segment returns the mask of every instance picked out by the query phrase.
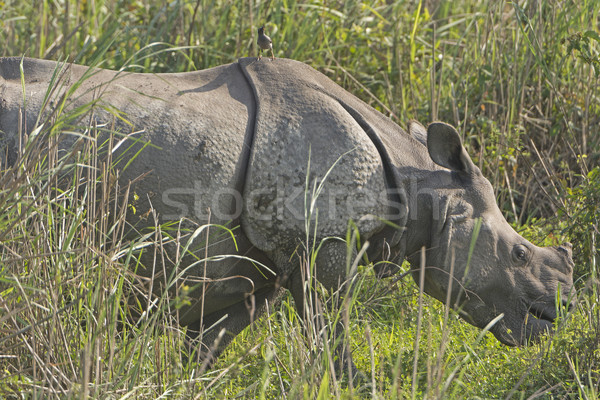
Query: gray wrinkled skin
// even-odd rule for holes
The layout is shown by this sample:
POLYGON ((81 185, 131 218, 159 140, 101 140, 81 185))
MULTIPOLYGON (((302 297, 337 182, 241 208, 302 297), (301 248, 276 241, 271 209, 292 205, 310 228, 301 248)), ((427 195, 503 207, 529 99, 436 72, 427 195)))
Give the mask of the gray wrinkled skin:
MULTIPOLYGON (((208 263, 206 278, 210 279, 204 299, 204 323, 207 327, 227 316, 217 325, 231 332, 225 343, 266 309, 265 303, 279 297, 282 286, 292 291, 297 304, 303 304, 299 259, 305 237, 305 190, 309 166, 309 191, 327 175, 316 203, 319 219, 311 224, 318 242, 329 237, 345 238, 349 218, 357 224, 363 241, 369 240, 369 257, 373 262, 385 258, 399 264, 406 257, 418 271, 422 247, 426 248, 425 292, 445 302, 449 279, 453 280, 451 303, 469 323, 482 328, 502 313, 504 317, 490 329, 501 342, 518 346, 550 329, 556 316, 557 291, 565 303, 572 288, 572 262, 570 244, 555 248, 540 248, 521 237, 506 222, 496 204, 492 187, 468 156, 454 127, 437 122, 425 127, 411 120, 408 133, 306 64, 284 59, 257 62, 253 57, 232 64, 196 72, 176 74, 145 74, 102 70, 24 58, 26 106, 23 131, 33 130, 54 70, 62 70, 61 86, 53 95, 54 100, 87 72, 92 72, 68 99, 67 110, 99 98, 93 117, 99 125, 115 123, 120 134, 138 133, 132 136, 151 143, 119 177, 122 186, 143 175, 131 188, 140 196, 137 215, 128 217, 138 230, 150 223, 138 218, 153 205, 163 222, 184 218, 183 227, 192 229, 207 222, 210 207, 210 222, 234 227, 238 249, 224 235, 210 244, 209 255, 237 254, 254 258, 269 269, 237 258, 208 263), (468 267, 469 248, 478 218, 482 223, 468 267), (130 124, 121 123, 105 110, 109 107, 120 110, 130 124), (383 219, 393 222, 399 229, 384 223, 383 219), (448 276, 453 261, 454 277, 448 276)), ((0 59, 0 142, 5 166, 17 160, 19 110, 23 105, 18 58, 0 59)), ((317 256, 317 279, 328 288, 336 288, 347 279, 345 242, 327 239, 317 256)), ((194 292, 196 302, 182 312, 182 323, 198 327, 201 311, 200 290, 194 292)), ((190 267, 179 284, 193 282, 203 278, 203 264, 190 267)), ((197 242, 198 256, 204 257, 204 236, 197 242)), ((65 148, 76 139, 66 137, 62 143, 65 148)), ((382 276, 395 270, 378 267, 382 276)))

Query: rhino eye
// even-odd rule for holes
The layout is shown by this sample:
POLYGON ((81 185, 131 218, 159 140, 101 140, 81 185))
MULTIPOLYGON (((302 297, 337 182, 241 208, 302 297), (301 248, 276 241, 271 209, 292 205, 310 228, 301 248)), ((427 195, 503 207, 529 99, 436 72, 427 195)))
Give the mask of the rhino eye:
POLYGON ((519 244, 513 247, 512 253, 513 261, 518 264, 522 265, 526 263, 528 261, 529 255, 529 250, 526 246, 519 244))

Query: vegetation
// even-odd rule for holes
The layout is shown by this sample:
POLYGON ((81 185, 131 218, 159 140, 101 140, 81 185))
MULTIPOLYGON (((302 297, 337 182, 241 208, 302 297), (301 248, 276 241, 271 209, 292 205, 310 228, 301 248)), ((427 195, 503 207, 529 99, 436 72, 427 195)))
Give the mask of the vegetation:
MULTIPOLYGON (((496 189, 499 204, 508 220, 525 236, 537 244, 555 245, 569 239, 574 244, 578 304, 558 320, 556 332, 540 343, 523 348, 506 348, 488 334, 467 325, 429 296, 421 297, 415 284, 406 280, 376 280, 371 266, 361 266, 354 293, 336 308, 334 295, 322 309, 348 322, 346 330, 358 372, 350 371, 340 380, 333 371, 331 345, 320 336, 305 338, 291 299, 285 298, 272 314, 241 334, 211 370, 197 363, 188 350, 182 328, 159 312, 131 322, 130 313, 144 309, 128 301, 135 279, 129 271, 133 252, 156 237, 141 237, 132 242, 123 239, 124 216, 136 206, 122 200, 127 189, 109 185, 118 173, 110 159, 97 165, 97 153, 111 154, 112 143, 82 143, 79 151, 62 158, 56 153, 55 135, 73 128, 69 115, 55 114, 31 136, 16 167, 0 166, 0 396, 7 398, 269 398, 597 398, 600 394, 600 302, 598 238, 600 193, 600 103, 599 99, 600 3, 596 0, 506 1, 477 0, 382 1, 278 0, 264 2, 211 0, 85 0, 41 1, 0 0, 0 55, 36 57, 149 72, 176 72, 202 69, 256 55, 256 28, 263 24, 274 42, 275 56, 293 58, 308 63, 403 126, 411 118, 425 122, 438 119, 453 123, 460 130, 469 152, 496 189)), ((93 137, 95 126, 77 126, 93 137)), ((164 298, 155 306, 160 310, 171 306, 164 298)))

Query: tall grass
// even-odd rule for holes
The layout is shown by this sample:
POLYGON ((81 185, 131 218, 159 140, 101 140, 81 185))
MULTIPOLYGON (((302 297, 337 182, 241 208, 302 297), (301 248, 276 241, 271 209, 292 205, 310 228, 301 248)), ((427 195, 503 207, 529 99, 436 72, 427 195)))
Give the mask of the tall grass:
MULTIPOLYGON (((64 122, 72 119, 54 110, 45 109, 30 135, 19 131, 22 150, 13 166, 3 166, 0 191, 0 246, 2 258, 0 273, 1 325, 3 334, 0 340, 2 371, 0 391, 3 397, 20 397, 24 395, 33 398, 98 397, 109 392, 125 394, 140 391, 144 382, 137 370, 143 363, 131 368, 130 361, 147 359, 161 363, 165 361, 152 354, 144 354, 150 333, 163 327, 158 324, 128 324, 130 308, 126 307, 128 294, 135 277, 128 269, 136 243, 125 240, 128 187, 118 187, 112 155, 115 135, 106 142, 101 141, 101 129, 94 125, 76 127, 64 122), (70 153, 59 152, 59 141, 75 129, 80 133, 70 153), (135 340, 126 340, 131 334, 135 334, 135 340)), ((172 351, 181 346, 182 341, 177 332, 164 331, 157 349, 171 349, 162 354, 179 354, 172 351)), ((48 100, 61 82, 57 79, 48 89, 48 100)), ((165 372, 173 369, 171 359, 165 366, 165 372)), ((79 116, 87 110, 76 109, 79 116)))
MULTIPOLYGON (((150 72, 176 72, 207 68, 256 54, 256 29, 263 24, 274 41, 275 55, 305 61, 403 126, 410 117, 424 122, 439 119, 456 124, 470 152, 497 191, 498 202, 510 222, 536 244, 555 245, 569 238, 575 246, 578 305, 558 322, 557 333, 540 344, 521 349, 507 348, 463 322, 406 280, 378 281, 371 267, 359 265, 360 278, 350 284, 354 289, 341 304, 337 293, 315 296, 321 318, 313 328, 300 321, 289 298, 252 328, 243 332, 209 372, 197 365, 176 320, 158 312, 139 321, 129 315, 145 309, 130 298, 137 277, 132 271, 133 249, 147 244, 149 237, 126 238, 126 214, 132 207, 124 200, 127 188, 112 185, 118 172, 110 158, 97 158, 97 153, 110 154, 113 143, 95 142, 98 126, 76 126, 85 136, 77 152, 62 158, 57 151, 56 136, 74 128, 59 124, 61 115, 36 129, 37 135, 24 136, 19 162, 14 167, 0 166, 0 396, 11 398, 155 398, 159 397, 250 398, 412 398, 596 398, 600 390, 600 295, 598 291, 598 206, 600 154, 598 80, 593 61, 600 49, 593 39, 587 45, 591 58, 569 45, 585 31, 598 31, 600 6, 596 0, 507 2, 486 0, 430 1, 237 1, 176 0, 172 1, 75 0, 26 2, 6 0, 0 3, 0 56, 29 56, 150 72), (334 321, 342 321, 357 369, 341 376, 335 368, 334 321)), ((313 255, 308 245, 303 259, 309 271, 313 255)), ((156 304, 159 310, 173 306, 163 299, 156 304)))
MULTIPOLYGON (((194 393, 199 381, 212 378, 203 376, 206 366, 196 364, 197 350, 192 347, 173 310, 184 298, 169 299, 167 290, 175 287, 180 275, 163 276, 167 288, 162 293, 147 289, 146 281, 154 279, 136 274, 141 251, 155 252, 158 259, 165 244, 173 241, 172 233, 182 240, 178 254, 185 254, 194 241, 208 234, 211 225, 200 226, 194 232, 157 224, 134 235, 126 217, 134 208, 128 186, 119 186, 121 159, 133 160, 137 154, 127 154, 128 138, 94 122, 95 102, 73 108, 69 106, 69 89, 63 94, 62 65, 58 64, 48 88, 42 110, 29 134, 19 127, 18 134, 19 150, 15 162, 2 166, 0 178, 0 330, 4 333, 0 339, 0 395, 4 398, 41 398, 156 397, 166 393, 194 393)), ((23 91, 23 104, 28 104, 27 91, 23 91)), ((184 271, 177 261, 174 271, 184 271)), ((70 87, 77 88, 83 81, 77 81, 70 87)))

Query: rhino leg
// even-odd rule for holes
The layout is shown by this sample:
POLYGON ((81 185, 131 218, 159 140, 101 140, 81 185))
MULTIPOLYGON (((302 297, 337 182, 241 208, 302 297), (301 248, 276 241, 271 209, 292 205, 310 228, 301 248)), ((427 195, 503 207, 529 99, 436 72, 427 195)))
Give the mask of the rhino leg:
MULTIPOLYGON (((286 267, 282 270, 292 271, 284 285, 289 289, 293 296, 300 316, 305 317, 307 311, 317 311, 315 310, 305 310, 306 300, 306 293, 310 288, 312 284, 311 280, 315 279, 328 291, 338 290, 343 293, 345 284, 350 275, 349 271, 346 271, 346 255, 347 247, 345 242, 337 239, 323 242, 318 250, 315 262, 313 267, 309 266, 307 261, 296 259, 299 261, 294 265, 286 267)), ((284 256, 276 256, 275 259, 281 260, 284 256)))
POLYGON ((270 287, 266 287, 250 296, 244 301, 236 303, 224 309, 204 317, 203 321, 198 321, 188 326, 187 333, 189 339, 194 346, 200 345, 199 361, 212 364, 235 337, 245 328, 264 315, 268 315, 281 299, 285 292, 284 288, 277 284, 270 287), (200 336, 201 331, 200 324, 206 329, 211 328, 200 336))
MULTIPOLYGON (((310 266, 306 259, 300 255, 291 258, 284 252, 278 252, 272 255, 280 270, 291 271, 288 276, 284 276, 283 284, 292 294, 298 314, 304 323, 305 335, 308 339, 316 332, 320 332, 326 335, 322 340, 334 339, 329 342, 334 358, 334 369, 341 373, 349 364, 354 372, 357 371, 352 361, 343 336, 346 330, 342 318, 338 318, 333 328, 332 336, 330 329, 324 329, 323 323, 327 324, 328 319, 324 314, 323 306, 318 300, 314 289, 317 281, 330 293, 339 292, 341 297, 350 296, 352 288, 349 282, 352 277, 352 273, 347 266, 347 243, 338 239, 323 241, 317 253, 314 265, 310 266)), ((343 312, 342 306, 338 312, 343 312)))

